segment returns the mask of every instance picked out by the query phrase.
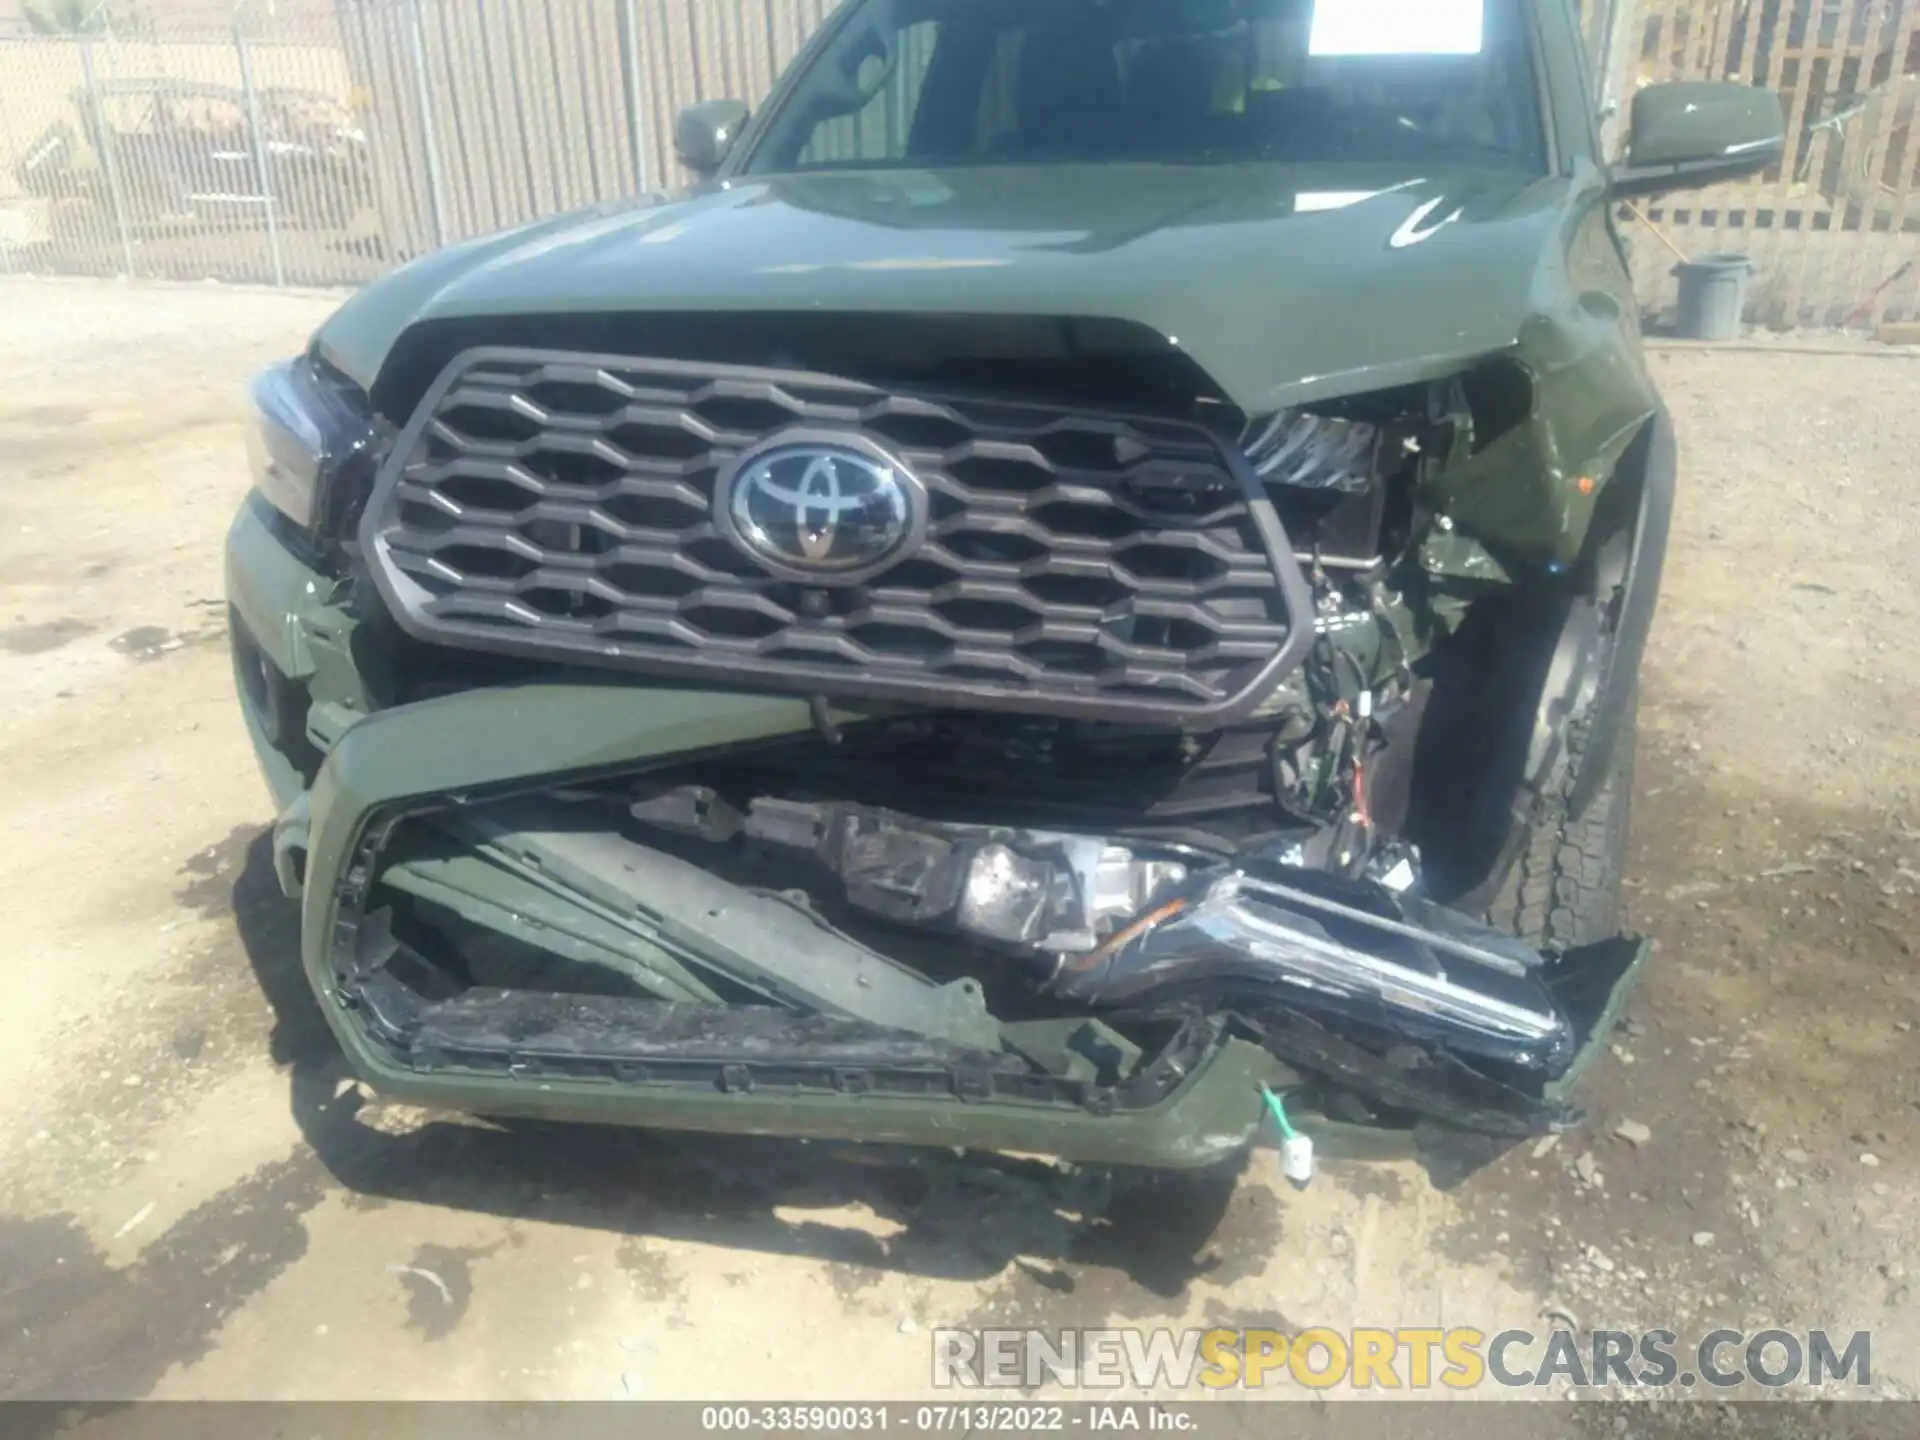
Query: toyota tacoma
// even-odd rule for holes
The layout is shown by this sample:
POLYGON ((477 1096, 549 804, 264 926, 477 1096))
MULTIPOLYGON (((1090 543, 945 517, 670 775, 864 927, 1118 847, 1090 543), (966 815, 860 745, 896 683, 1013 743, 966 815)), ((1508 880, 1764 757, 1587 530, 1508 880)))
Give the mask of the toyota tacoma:
POLYGON ((232 644, 242 710, 275 800, 274 867, 302 908, 303 966, 352 1065, 378 1091, 437 1107, 660 1127, 1032 1151, 1093 1163, 1201 1167, 1245 1147, 1274 1094, 1320 1124, 1517 1139, 1570 1122, 1570 1081, 1603 1041, 1647 948, 1619 926, 1639 659, 1654 608, 1675 480, 1674 435, 1648 374, 1616 215, 1625 197, 1739 177, 1777 158, 1783 120, 1770 92, 1736 85, 1653 85, 1635 96, 1618 156, 1606 157, 1570 0, 853 0, 818 31, 758 109, 713 100, 683 112, 673 139, 691 184, 444 248, 368 285, 251 387, 253 480, 227 545, 232 644))

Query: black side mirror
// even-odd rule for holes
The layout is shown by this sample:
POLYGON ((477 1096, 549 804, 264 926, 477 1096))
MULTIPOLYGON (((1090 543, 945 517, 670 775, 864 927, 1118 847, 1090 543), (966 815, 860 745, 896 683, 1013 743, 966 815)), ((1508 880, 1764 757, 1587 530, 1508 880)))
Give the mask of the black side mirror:
POLYGON ((711 177, 720 167, 744 126, 750 112, 748 106, 736 100, 713 100, 686 107, 678 114, 674 134, 674 146, 677 157, 688 170, 702 179, 711 177))
POLYGON ((1784 148, 1785 117, 1777 94, 1768 89, 1724 82, 1675 82, 1644 87, 1632 99, 1626 160, 1613 168, 1609 187, 1614 195, 1624 197, 1707 185, 1759 171, 1778 160, 1784 148))

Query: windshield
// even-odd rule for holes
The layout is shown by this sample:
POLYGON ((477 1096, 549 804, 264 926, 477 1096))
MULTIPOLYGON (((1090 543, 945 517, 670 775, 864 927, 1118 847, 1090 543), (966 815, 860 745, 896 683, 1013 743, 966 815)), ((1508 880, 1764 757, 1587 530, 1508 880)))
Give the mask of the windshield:
POLYGON ((1194 163, 1260 160, 1458 162, 1544 172, 1545 148, 1523 0, 863 0, 798 78, 744 167, 749 172, 1139 161, 1194 163))

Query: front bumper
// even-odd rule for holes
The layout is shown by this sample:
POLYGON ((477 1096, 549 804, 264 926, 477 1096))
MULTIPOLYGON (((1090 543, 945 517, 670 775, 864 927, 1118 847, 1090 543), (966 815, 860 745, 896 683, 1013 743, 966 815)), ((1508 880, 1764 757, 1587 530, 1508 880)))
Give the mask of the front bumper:
MULTIPOLYGON (((382 1041, 372 1007, 343 991, 339 961, 359 917, 342 910, 369 838, 395 816, 445 802, 507 793, 560 776, 619 771, 663 754, 803 730, 813 722, 802 701, 561 681, 485 689, 383 709, 355 658, 366 642, 330 581, 288 545, 268 508, 252 499, 237 516, 227 541, 228 592, 240 703, 264 775, 280 810, 275 847, 282 885, 301 900, 302 967, 353 1069, 380 1092, 411 1103, 485 1113, 705 1131, 1041 1152, 1085 1162, 1198 1168, 1245 1147, 1261 1122, 1260 1084, 1281 1081, 1286 1068, 1254 1042, 1224 1038, 1155 1103, 1124 1109, 962 1093, 966 1085, 920 1094, 686 1083, 634 1051, 620 1073, 569 1074, 562 1055, 530 1045, 501 1073, 431 1061, 382 1041), (261 662, 284 692, 279 703, 262 703, 261 662), (296 712, 307 718, 301 734, 287 729, 296 712)), ((679 1059, 712 1059, 687 1045, 682 1020, 661 1008, 646 1018, 679 1059)), ((603 939, 626 946, 640 964, 658 956, 660 937, 628 923, 603 939)), ((516 912, 539 924, 535 895, 516 912)))
MULTIPOLYGON (((566 829, 538 797, 558 785, 629 773, 665 756, 804 732, 816 722, 807 704, 791 698, 652 688, 590 676, 559 676, 399 703, 384 683, 386 643, 356 620, 343 583, 325 575, 256 496, 240 510, 229 537, 227 568, 236 676, 244 718, 277 807, 274 854, 282 887, 301 902, 302 966, 350 1063, 376 1090, 413 1103, 467 1111, 693 1130, 1043 1152, 1071 1160, 1175 1168, 1207 1165, 1242 1150, 1262 1123, 1262 1085, 1288 1086, 1311 1074, 1369 1083, 1387 1105, 1428 1100, 1421 1075, 1397 1081, 1327 1030, 1282 1019, 1249 1029, 1205 1016, 1124 1083, 1065 1070, 1039 1079, 1001 1065, 1019 1027, 994 1022, 970 981, 942 984, 796 922, 793 914, 652 850, 566 829), (478 989, 426 1011, 385 979, 398 944, 367 907, 374 880, 495 930, 586 955, 636 977, 650 998, 613 1000, 478 989), (773 1004, 724 1006, 702 980, 701 962, 720 960, 773 1004), (458 838, 452 855, 387 854, 395 831, 422 820, 458 838)), ((1582 997, 1573 1058, 1558 1082, 1516 1110, 1499 1086, 1462 1089, 1453 1122, 1520 1136, 1565 1118, 1558 1094, 1599 1047, 1645 949, 1628 947, 1604 959, 1605 992, 1582 997)), ((1257 914, 1222 909, 1241 931, 1257 914)))

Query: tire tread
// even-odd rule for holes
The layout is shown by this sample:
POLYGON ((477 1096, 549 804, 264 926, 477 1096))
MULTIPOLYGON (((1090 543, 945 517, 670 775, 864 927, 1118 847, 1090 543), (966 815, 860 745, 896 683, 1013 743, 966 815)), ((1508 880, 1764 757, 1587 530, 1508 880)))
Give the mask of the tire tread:
POLYGON ((1632 783, 1636 707, 1629 706, 1609 763, 1609 772, 1581 815, 1572 817, 1567 803, 1588 756, 1588 728, 1577 724, 1568 736, 1568 758, 1559 785, 1538 799, 1524 842, 1508 876, 1488 908, 1487 921, 1538 947, 1563 949, 1611 937, 1618 932, 1622 915, 1621 888, 1632 783))

